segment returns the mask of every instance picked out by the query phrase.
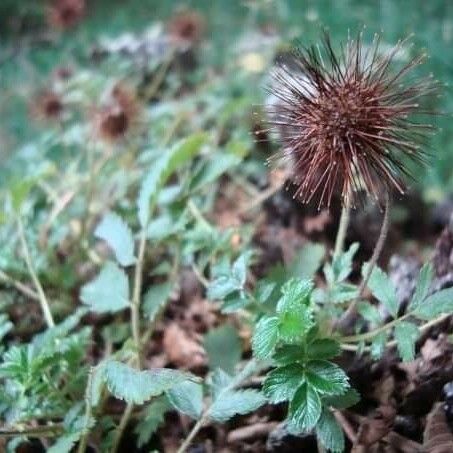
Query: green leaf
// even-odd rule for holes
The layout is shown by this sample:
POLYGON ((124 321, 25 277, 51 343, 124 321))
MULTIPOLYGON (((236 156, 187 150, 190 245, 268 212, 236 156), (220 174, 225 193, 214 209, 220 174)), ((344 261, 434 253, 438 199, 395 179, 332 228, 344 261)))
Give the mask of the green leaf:
POLYGON ((135 263, 134 250, 134 239, 131 231, 129 227, 120 216, 114 213, 108 213, 98 225, 94 233, 97 238, 105 240, 112 249, 119 264, 123 266, 129 266, 135 263))
POLYGON ((379 325, 381 322, 381 316, 378 309, 373 305, 367 302, 359 302, 358 307, 357 305, 358 311, 363 318, 374 325, 379 325))
POLYGON ((236 330, 233 326, 227 324, 211 330, 204 336, 204 347, 208 356, 209 367, 212 371, 217 368, 221 368, 228 373, 233 373, 235 367, 241 358, 242 352, 242 347, 240 339, 236 330))
POLYGON ((0 314, 0 341, 12 330, 14 326, 12 322, 10 321, 9 320, 6 314, 0 314))
POLYGON ((356 298, 358 290, 357 286, 352 284, 340 282, 333 285, 333 286, 329 291, 329 302, 338 304, 346 302, 356 298))
POLYGON ((265 359, 270 357, 273 353, 278 340, 278 333, 279 319, 276 317, 263 316, 256 325, 252 340, 252 348, 255 357, 259 359, 265 359))
POLYGON ((11 197, 12 206, 15 212, 19 212, 22 204, 25 200, 36 182, 36 179, 20 179, 10 184, 9 188, 11 197))
POLYGON ((80 297, 83 303, 89 306, 91 311, 99 313, 116 312, 129 307, 129 283, 128 278, 124 271, 118 267, 118 265, 112 262, 107 262, 103 267, 99 275, 93 280, 82 287, 80 297))
POLYGON ((310 296, 313 289, 313 284, 311 280, 303 280, 292 278, 285 283, 282 288, 282 296, 277 305, 277 313, 282 314, 289 312, 298 311, 305 311, 310 302, 310 296))
POLYGON ((169 401, 175 409, 192 418, 197 419, 201 416, 203 408, 203 390, 201 385, 197 383, 189 381, 187 381, 176 385, 167 392, 167 396, 169 401))
POLYGON ((243 288, 246 281, 248 265, 251 256, 251 252, 245 252, 238 257, 232 266, 232 276, 239 284, 239 288, 243 288))
POLYGON ((251 301, 247 296, 247 295, 236 292, 226 297, 221 307, 221 313, 228 314, 233 313, 237 311, 246 307, 251 301))
POLYGON ((427 297, 424 302, 417 306, 413 313, 417 317, 425 320, 429 320, 437 317, 443 314, 451 314, 453 311, 453 287, 441 290, 427 297))
MULTIPOLYGON (((388 277, 379 267, 375 266, 372 271, 370 278, 368 282, 368 286, 373 294, 388 310, 393 317, 396 317, 398 313, 398 302, 395 289, 393 284, 388 277)), ((368 263, 362 267, 362 275, 366 275, 368 268, 368 263)))
POLYGON ((306 356, 304 348, 302 345, 284 345, 276 349, 273 359, 276 362, 280 365, 288 365, 293 363, 302 362, 306 362, 306 356))
POLYGON ((190 375, 177 370, 162 368, 143 371, 139 371, 120 362, 112 361, 105 364, 104 377, 110 392, 118 399, 122 399, 129 403, 137 404, 141 404, 153 397, 157 396, 181 383, 191 379, 190 375))
POLYGON ((279 315, 280 324, 279 325, 279 335, 282 340, 288 343, 293 343, 302 339, 314 324, 312 309, 309 304, 313 286, 312 281, 291 279, 283 286, 282 291, 283 295, 277 305, 277 312, 279 315))
POLYGON ((269 400, 271 402, 275 404, 284 401, 291 400, 297 390, 304 382, 304 369, 302 365, 296 364, 292 364, 282 367, 276 368, 267 375, 263 384, 263 393, 269 400))
POLYGON ((207 298, 210 300, 221 300, 236 291, 239 291, 241 288, 241 284, 236 279, 231 276, 221 276, 216 279, 210 283, 207 289, 207 298))
POLYGON ((415 353, 415 344, 419 336, 419 330, 417 326, 411 322, 401 321, 396 326, 394 330, 394 336, 397 343, 398 350, 401 357, 403 361, 410 361, 414 359, 415 353))
POLYGON ((276 283, 274 282, 264 280, 260 280, 257 284, 255 290, 254 299, 258 302, 262 304, 264 304, 269 299, 273 292, 276 287, 276 283))
POLYGON ((207 139, 207 135, 203 133, 196 133, 179 142, 163 154, 152 166, 142 183, 137 201, 139 222, 144 229, 150 219, 151 210, 155 203, 158 193, 163 186, 174 171, 192 158, 200 149, 207 139))
POLYGON ((338 409, 346 409, 357 404, 360 400, 360 396, 358 392, 353 388, 349 388, 345 393, 341 395, 329 396, 324 396, 323 399, 324 404, 329 407, 334 407, 338 409))
POLYGON ((433 279, 433 275, 434 271, 431 263, 426 263, 420 271, 415 290, 414 294, 408 308, 408 312, 416 308, 425 300, 429 293, 430 287, 433 279))
POLYGON ((227 275, 223 275, 217 278, 212 282, 210 284, 207 289, 207 298, 211 300, 221 299, 221 300, 236 291, 242 291, 246 281, 248 262, 252 253, 248 252, 245 252, 234 262, 231 268, 231 272, 227 275))
POLYGON ((335 453, 340 453, 344 451, 345 446, 344 435, 342 429, 337 422, 335 418, 329 410, 324 407, 321 416, 316 426, 316 433, 317 437, 321 442, 326 449, 335 453))
POLYGON ((291 432, 305 432, 310 430, 315 426, 321 415, 322 405, 317 392, 305 382, 296 392, 290 404, 288 418, 288 426, 291 432))
POLYGON ((217 398, 220 393, 233 383, 233 378, 227 373, 222 370, 223 369, 217 368, 213 373, 210 380, 210 384, 212 396, 213 399, 217 398))
POLYGON ((320 243, 306 242, 297 253, 293 261, 289 266, 288 271, 290 277, 294 277, 300 279, 308 279, 312 278, 321 265, 325 255, 325 246, 320 243))
POLYGON ((186 214, 181 214, 178 218, 174 218, 168 214, 163 214, 148 223, 147 232, 147 238, 153 241, 158 242, 163 240, 173 235, 183 234, 186 225, 188 222, 188 218, 186 214))
POLYGON ((146 407, 144 415, 139 418, 135 429, 135 433, 138 437, 137 441, 137 445, 140 449, 147 443, 149 442, 152 436, 163 423, 165 414, 171 409, 171 407, 166 396, 162 396, 155 399, 146 407))
POLYGON ((323 360, 311 360, 307 365, 305 375, 307 382, 321 394, 335 395, 342 394, 349 388, 349 379, 343 370, 336 364, 323 360))
POLYGON ((227 391, 221 392, 212 404, 208 413, 208 416, 212 419, 219 422, 224 422, 238 414, 246 414, 257 409, 266 403, 266 400, 262 393, 256 390, 246 389, 248 390, 227 391))
POLYGON ((205 163, 200 168, 194 175, 190 183, 190 190, 193 192, 201 189, 212 183, 228 170, 237 165, 242 161, 242 159, 232 154, 228 154, 220 153, 219 155, 205 163))
POLYGON ((168 301, 173 288, 173 282, 166 282, 164 283, 156 284, 150 287, 145 294, 143 300, 143 310, 144 314, 150 322, 154 322, 159 314, 164 308, 168 301))
POLYGON ((317 339, 308 345, 308 349, 307 354, 309 358, 314 359, 330 359, 339 355, 341 351, 340 345, 337 341, 327 338, 322 339, 317 339))
POLYGON ((82 432, 71 433, 65 434, 57 439, 57 441, 52 446, 47 449, 47 453, 69 453, 74 446, 76 442, 78 442, 82 435, 82 432))
POLYGON ((373 338, 373 339, 370 346, 371 350, 371 354, 372 358, 377 359, 381 357, 384 352, 387 339, 387 332, 381 332, 373 338))
POLYGON ((336 282, 341 282, 345 280, 350 274, 352 270, 353 259, 359 247, 359 243, 352 243, 348 250, 337 257, 333 260, 332 264, 333 280, 336 282))

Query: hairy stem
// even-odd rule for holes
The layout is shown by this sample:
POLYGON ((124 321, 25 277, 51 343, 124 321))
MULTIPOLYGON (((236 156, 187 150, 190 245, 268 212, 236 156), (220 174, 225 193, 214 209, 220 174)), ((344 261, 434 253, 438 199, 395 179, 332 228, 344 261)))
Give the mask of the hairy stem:
POLYGON ((39 294, 34 291, 26 285, 16 280, 12 277, 6 273, 1 270, 0 271, 0 279, 9 284, 13 286, 16 290, 20 292, 24 295, 28 297, 37 301, 39 301, 39 294))
POLYGON ((55 325, 50 308, 49 304, 42 286, 36 273, 32 260, 28 245, 26 240, 24 228, 22 220, 19 213, 17 217, 18 232, 23 251, 24 257, 28 271, 35 287, 39 300, 40 305, 47 325, 49 328, 55 325))
POLYGON ((335 418, 342 428, 348 438, 351 442, 353 444, 355 444, 357 440, 357 436, 353 428, 342 412, 336 409, 333 409, 332 412, 335 418))
POLYGON ((346 195, 344 203, 341 214, 339 225, 335 243, 334 253, 333 257, 336 258, 343 252, 345 240, 349 223, 351 206, 350 205, 350 199, 349 195, 346 195))
POLYGON ((85 391, 85 417, 83 430, 83 434, 80 440, 78 448, 77 453, 85 453, 87 446, 89 433, 90 431, 89 426, 92 413, 92 405, 91 400, 92 384, 94 369, 95 368, 91 366, 88 374, 87 385, 85 391))
POLYGON ((21 436, 28 437, 56 437, 60 433, 64 431, 64 427, 62 423, 57 424, 28 427, 22 427, 18 429, 0 429, 0 438, 13 438, 21 436))
POLYGON ((142 347, 140 329, 140 303, 142 286, 144 261, 146 246, 146 227, 144 227, 141 232, 137 262, 135 267, 133 295, 131 303, 131 326, 136 349, 137 363, 137 368, 142 369, 142 347))
POLYGON ((389 226, 390 196, 386 192, 384 212, 384 215, 379 236, 372 255, 368 264, 367 270, 359 287, 357 295, 339 321, 336 327, 340 329, 347 325, 351 317, 355 315, 358 302, 362 298, 373 270, 382 252, 388 232, 389 226))
MULTIPOLYGON (((135 268, 133 294, 132 300, 130 305, 131 315, 131 328, 136 351, 136 366, 138 370, 142 369, 142 340, 140 330, 140 308, 144 261, 146 246, 146 233, 147 229, 146 226, 142 230, 140 236, 139 248, 137 260, 135 268)), ((118 448, 124 431, 132 414, 134 407, 133 403, 129 403, 126 408, 116 432, 115 439, 112 448, 112 453, 116 453, 118 448)))
MULTIPOLYGON (((380 327, 368 332, 361 334, 343 337, 338 340, 342 342, 341 347, 343 350, 350 351, 358 351, 358 346, 349 343, 358 343, 364 341, 370 340, 380 333, 389 329, 397 324, 413 315, 413 312, 410 312, 380 327)), ((420 335, 426 332, 431 328, 447 320, 452 314, 443 314, 423 324, 419 328, 420 335)), ((396 346, 397 344, 396 340, 391 340, 386 343, 386 347, 389 348, 396 346)), ((364 350, 367 350, 365 346, 364 350)))
MULTIPOLYGON (((259 372, 259 370, 264 368, 262 366, 257 364, 254 360, 251 360, 233 380, 221 392, 227 392, 237 387, 248 378, 255 373, 259 372)), ((187 437, 181 445, 177 452, 178 453, 185 453, 189 447, 195 437, 203 426, 208 420, 211 406, 208 406, 203 412, 202 416, 200 418, 189 433, 187 437)), ((214 403, 211 401, 211 405, 214 403)))
POLYGON ((207 419, 207 415, 203 415, 196 423, 183 443, 177 451, 177 453, 182 453, 186 452, 195 437, 203 426, 207 419))
POLYGON ((400 322, 408 318, 413 313, 408 313, 398 318, 371 331, 360 334, 349 336, 341 337, 340 341, 344 343, 352 343, 364 341, 369 340, 373 338, 377 335, 391 328, 400 322))
POLYGON ((131 416, 134 408, 134 404, 130 403, 126 406, 126 408, 120 421, 118 428, 117 428, 114 440, 112 444, 111 451, 112 453, 116 453, 118 450, 121 440, 122 436, 131 416))

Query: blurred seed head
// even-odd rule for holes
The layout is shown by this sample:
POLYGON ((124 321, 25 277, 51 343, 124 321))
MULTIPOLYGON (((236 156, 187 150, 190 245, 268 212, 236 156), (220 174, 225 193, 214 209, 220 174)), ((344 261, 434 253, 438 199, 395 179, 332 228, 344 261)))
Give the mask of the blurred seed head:
POLYGON ((117 83, 109 92, 104 103, 95 115, 95 122, 97 135, 103 140, 109 142, 115 142, 125 138, 127 134, 131 131, 137 123, 139 118, 139 105, 135 93, 128 87, 121 83, 117 83))
POLYGON ((205 21, 202 15, 196 11, 190 10, 185 10, 175 14, 169 21, 167 25, 167 31, 170 38, 177 44, 183 44, 196 45, 201 39, 205 30, 205 21))
POLYGON ((54 0, 48 10, 48 21, 51 26, 62 30, 70 28, 80 22, 84 15, 86 10, 86 5, 85 0, 54 0))
POLYGON ((287 161, 291 168, 293 180, 297 186, 295 197, 306 203, 317 197, 319 207, 330 204, 334 192, 341 193, 343 202, 348 195, 354 205, 357 200, 364 201, 364 193, 381 202, 384 194, 394 189, 404 194, 404 177, 409 175, 407 160, 426 163, 425 139, 432 126, 421 121, 419 116, 434 113, 421 109, 419 102, 438 88, 431 78, 417 79, 411 76, 412 69, 423 61, 423 56, 418 56, 395 68, 396 60, 404 47, 404 40, 382 54, 378 35, 370 46, 364 46, 361 35, 354 39, 349 39, 337 54, 334 50, 329 36, 324 34, 322 45, 293 50, 290 54, 280 60, 273 71, 270 92, 277 100, 267 107, 269 130, 275 132, 281 144, 281 150, 276 157, 287 161))
POLYGON ((60 95, 53 91, 47 90, 38 94, 31 104, 31 113, 33 117, 39 120, 46 121, 57 121, 61 120, 63 115, 64 109, 64 104, 62 99, 60 95))

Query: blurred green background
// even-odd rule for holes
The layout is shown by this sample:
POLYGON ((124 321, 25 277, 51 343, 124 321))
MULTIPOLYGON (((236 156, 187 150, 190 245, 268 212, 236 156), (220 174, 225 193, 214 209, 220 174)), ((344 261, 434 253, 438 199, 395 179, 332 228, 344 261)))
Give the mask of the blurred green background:
MULTIPOLYGON (((46 2, 33 0, 0 0, 0 155, 3 162, 37 133, 36 127, 29 119, 29 99, 34 90, 43 85, 51 72, 56 66, 70 63, 75 66, 88 64, 90 48, 103 36, 113 37, 127 31, 139 32, 157 21, 165 21, 182 5, 198 10, 207 18, 207 45, 203 47, 202 61, 204 66, 224 72, 225 86, 239 84, 235 71, 227 69, 230 60, 238 51, 237 46, 244 34, 263 27, 270 27, 276 31, 283 42, 297 39, 304 44, 318 40, 322 27, 328 27, 334 41, 346 40, 349 30, 352 34, 365 27, 365 40, 371 40, 374 31, 382 34, 384 44, 392 45, 399 39, 413 34, 414 49, 426 51, 430 58, 420 70, 423 74, 432 73, 444 85, 441 99, 432 101, 444 113, 434 120, 441 129, 431 141, 432 168, 419 170, 417 177, 425 199, 429 201, 439 201, 453 192, 453 126, 452 122, 453 94, 450 86, 453 75, 453 2, 446 0, 261 0, 250 1, 234 0, 197 0, 182 2, 163 0, 89 0, 87 16, 78 26, 55 37, 49 34, 45 20, 46 2)), ((239 87, 249 91, 256 102, 262 102, 265 94, 255 83, 239 87)))

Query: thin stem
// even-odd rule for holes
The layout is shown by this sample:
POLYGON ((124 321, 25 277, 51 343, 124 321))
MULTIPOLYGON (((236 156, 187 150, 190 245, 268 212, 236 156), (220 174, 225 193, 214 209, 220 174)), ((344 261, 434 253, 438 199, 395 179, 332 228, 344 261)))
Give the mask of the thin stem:
POLYGON ((49 304, 41 284, 35 271, 31 256, 25 235, 23 223, 20 214, 18 214, 17 217, 18 232, 23 251, 24 256, 27 268, 36 290, 39 300, 40 304, 46 323, 49 328, 55 325, 50 309, 49 304))
POLYGON ((350 219, 350 212, 351 208, 350 203, 350 197, 347 193, 342 209, 339 225, 335 243, 334 253, 333 257, 336 258, 343 252, 345 240, 350 219))
POLYGON ((0 429, 0 438, 10 438, 22 436, 27 437, 54 437, 63 431, 64 431, 64 427, 62 423, 57 423, 59 424, 50 425, 27 427, 16 429, 0 429))
POLYGON ((341 337, 340 341, 344 343, 352 343, 364 341, 369 340, 373 338, 377 335, 389 329, 412 315, 412 313, 408 313, 400 317, 371 331, 356 335, 341 337))
POLYGON ((134 408, 134 404, 130 403, 126 406, 126 408, 120 421, 118 428, 117 428, 115 437, 112 445, 111 450, 112 453, 116 453, 118 450, 122 436, 131 416, 134 408))
POLYGON ((1 270, 0 271, 0 279, 1 279, 7 283, 11 284, 13 287, 26 296, 37 301, 39 301, 39 295, 34 291, 30 288, 22 283, 16 280, 6 273, 1 270))
MULTIPOLYGON (((385 331, 413 315, 413 312, 409 312, 404 315, 380 327, 368 332, 361 334, 342 337, 338 340, 342 342, 341 347, 343 350, 354 351, 358 350, 358 346, 348 344, 353 343, 370 340, 371 339, 380 333, 385 331)), ((422 334, 424 333, 434 326, 443 322, 449 318, 452 314, 443 314, 438 317, 424 324, 419 327, 419 333, 422 334)), ((396 346, 397 343, 394 339, 386 343, 386 347, 390 348, 396 346)))
POLYGON ((92 413, 92 405, 91 401, 92 385, 94 371, 94 367, 90 367, 88 375, 87 384, 85 392, 85 417, 83 430, 83 434, 79 443, 77 453, 85 453, 87 446, 89 433, 90 431, 89 426, 92 413))
POLYGON ((190 211, 193 216, 207 231, 211 232, 213 231, 213 227, 211 225, 205 218, 199 209, 193 201, 192 199, 189 199, 187 205, 190 211))
POLYGON ((173 56, 174 54, 172 50, 168 56, 161 66, 158 70, 151 84, 146 93, 146 98, 150 100, 156 95, 160 87, 164 80, 168 70, 173 60, 173 56))
MULTIPOLYGON (((227 392, 239 386, 247 379, 253 374, 259 371, 260 367, 254 360, 250 360, 244 367, 240 373, 230 382, 221 392, 227 392)), ((203 412, 203 414, 197 422, 193 427, 189 434, 180 447, 177 451, 177 453, 184 453, 188 448, 195 437, 206 422, 208 421, 211 407, 212 406, 208 406, 203 412)), ((213 404, 211 401, 211 405, 213 404)))
POLYGON ((87 240, 89 225, 91 211, 90 210, 93 201, 95 190, 95 168, 94 161, 95 145, 91 146, 88 142, 86 150, 86 158, 88 170, 88 179, 86 187, 86 194, 85 192, 86 200, 86 210, 85 217, 82 223, 82 239, 83 241, 87 240))
POLYGON ((197 422, 193 427, 186 439, 185 439, 183 443, 177 451, 177 453, 184 453, 189 447, 195 437, 203 426, 207 419, 207 415, 203 415, 197 422))
POLYGON ((140 237, 139 249, 136 266, 135 265, 134 284, 133 295, 131 303, 131 326, 136 350, 138 370, 142 368, 142 359, 140 327, 140 300, 142 285, 144 260, 146 245, 146 226, 142 230, 140 237))
POLYGON ((388 232, 389 226, 390 199, 388 193, 386 193, 385 202, 384 215, 379 236, 372 255, 368 264, 366 273, 358 289, 358 292, 356 297, 351 303, 339 321, 336 327, 340 329, 347 324, 349 320, 356 312, 357 305, 361 298, 362 298, 373 270, 382 252, 388 232))
POLYGON ((247 213, 255 208, 260 206, 275 194, 279 192, 284 186, 284 180, 276 185, 272 186, 256 195, 257 196, 253 195, 253 200, 244 207, 240 209, 239 213, 247 213))
POLYGON ((357 436, 352 426, 343 414, 339 410, 333 409, 332 412, 335 418, 340 425, 344 431, 346 435, 353 445, 357 442, 357 436))
MULTIPOLYGON (((153 333, 155 329, 157 323, 160 317, 166 306, 165 303, 159 310, 154 319, 150 324, 141 338, 141 344, 143 345, 147 344, 153 333)), ((173 286, 177 280, 180 263, 180 252, 177 248, 175 255, 171 271, 168 280, 173 286)))

